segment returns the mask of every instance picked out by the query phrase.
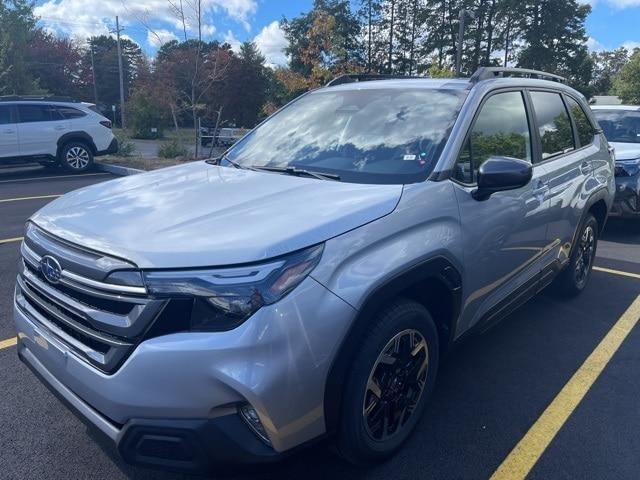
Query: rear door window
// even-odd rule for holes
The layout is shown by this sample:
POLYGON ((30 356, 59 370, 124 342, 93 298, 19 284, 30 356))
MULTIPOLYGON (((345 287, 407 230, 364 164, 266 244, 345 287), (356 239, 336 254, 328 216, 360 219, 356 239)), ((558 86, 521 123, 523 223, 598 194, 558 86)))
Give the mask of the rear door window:
POLYGON ((0 105, 0 125, 3 125, 13 123, 12 121, 11 114, 11 107, 7 105, 0 105))
POLYGON ((57 111, 55 107, 51 105, 35 104, 31 105, 18 105, 18 114, 20 123, 30 123, 63 120, 63 117, 57 111))
POLYGON ((572 114, 580 143, 581 147, 587 146, 593 143, 595 133, 591 122, 581 106, 577 101, 570 97, 566 97, 568 106, 572 114))
POLYGON ((543 160, 567 153, 575 149, 573 133, 569 115, 560 94, 559 93, 532 91, 531 96, 536 116, 542 147, 542 158, 543 160))

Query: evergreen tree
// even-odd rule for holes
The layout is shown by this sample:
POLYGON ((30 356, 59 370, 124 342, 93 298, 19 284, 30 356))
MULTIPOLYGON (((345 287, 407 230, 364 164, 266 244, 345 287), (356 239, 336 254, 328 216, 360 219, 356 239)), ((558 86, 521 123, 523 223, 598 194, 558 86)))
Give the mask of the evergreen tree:
POLYGON ((32 38, 37 21, 33 15, 33 5, 26 0, 8 0, 0 2, 0 51, 0 94, 37 94, 42 92, 29 69, 26 59, 29 45, 32 38))
POLYGON ((522 40, 526 43, 518 57, 518 66, 557 73, 568 76, 574 86, 584 89, 589 83, 592 67, 586 44, 585 20, 591 11, 590 4, 579 4, 577 0, 533 0, 521 3, 520 7, 524 12, 521 22, 522 40))

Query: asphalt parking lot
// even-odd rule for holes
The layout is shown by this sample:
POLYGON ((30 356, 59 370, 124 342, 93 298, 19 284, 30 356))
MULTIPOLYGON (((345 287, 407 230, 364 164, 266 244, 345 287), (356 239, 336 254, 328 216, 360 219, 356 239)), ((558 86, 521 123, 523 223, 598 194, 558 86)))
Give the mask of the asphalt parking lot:
MULTIPOLYGON (((611 221, 599 246, 597 265, 587 292, 572 301, 557 300, 550 292, 545 292, 495 328, 460 345, 445 359, 434 396, 415 434, 395 458, 370 470, 357 470, 342 463, 321 443, 274 467, 223 473, 223 478, 362 479, 452 479, 517 478, 554 479, 570 478, 635 479, 640 475, 640 327, 636 326, 640 311, 640 222, 611 221)), ((103 173, 73 176, 31 167, 0 170, 0 478, 5 479, 160 479, 187 478, 168 473, 133 468, 125 465, 108 445, 97 445, 95 435, 59 403, 16 357, 11 308, 13 287, 18 268, 20 239, 25 219, 52 199, 71 190, 115 178, 103 173)))

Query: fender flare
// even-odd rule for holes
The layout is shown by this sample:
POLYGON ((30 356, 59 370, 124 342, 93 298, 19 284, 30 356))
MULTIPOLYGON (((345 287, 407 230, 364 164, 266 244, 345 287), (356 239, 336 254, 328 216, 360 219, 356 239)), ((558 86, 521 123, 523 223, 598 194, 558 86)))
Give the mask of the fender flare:
MULTIPOLYGON (((420 283, 433 280, 443 283, 451 292, 453 301, 450 327, 448 333, 448 345, 452 341, 462 302, 462 277, 458 269, 450 260, 443 256, 438 256, 412 266, 383 282, 367 295, 353 322, 341 343, 334 358, 325 383, 324 402, 324 410, 326 430, 329 434, 336 432, 339 424, 344 382, 357 349, 352 348, 354 343, 358 341, 366 330, 371 317, 388 302, 399 295, 404 290, 420 283)), ((441 345, 441 352, 445 350, 446 345, 441 345)))
POLYGON ((63 147, 68 143, 72 141, 79 141, 87 144, 91 149, 93 154, 95 154, 97 150, 95 143, 90 135, 83 131, 74 131, 66 133, 59 138, 57 142, 57 153, 59 157, 63 147))

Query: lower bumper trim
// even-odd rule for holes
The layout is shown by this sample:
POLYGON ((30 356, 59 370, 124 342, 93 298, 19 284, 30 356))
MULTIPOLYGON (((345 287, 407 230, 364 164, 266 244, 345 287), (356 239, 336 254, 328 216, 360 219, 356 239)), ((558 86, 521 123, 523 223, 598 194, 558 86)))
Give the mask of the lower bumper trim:
POLYGON ((96 430, 116 446, 121 456, 130 464, 148 467, 190 472, 207 473, 220 466, 245 464, 249 465, 271 463, 278 461, 288 453, 278 453, 259 439, 249 428, 237 413, 229 414, 214 418, 202 419, 131 419, 123 426, 113 423, 90 406, 52 375, 40 361, 19 340, 18 345, 18 356, 62 403, 92 430, 96 430))

